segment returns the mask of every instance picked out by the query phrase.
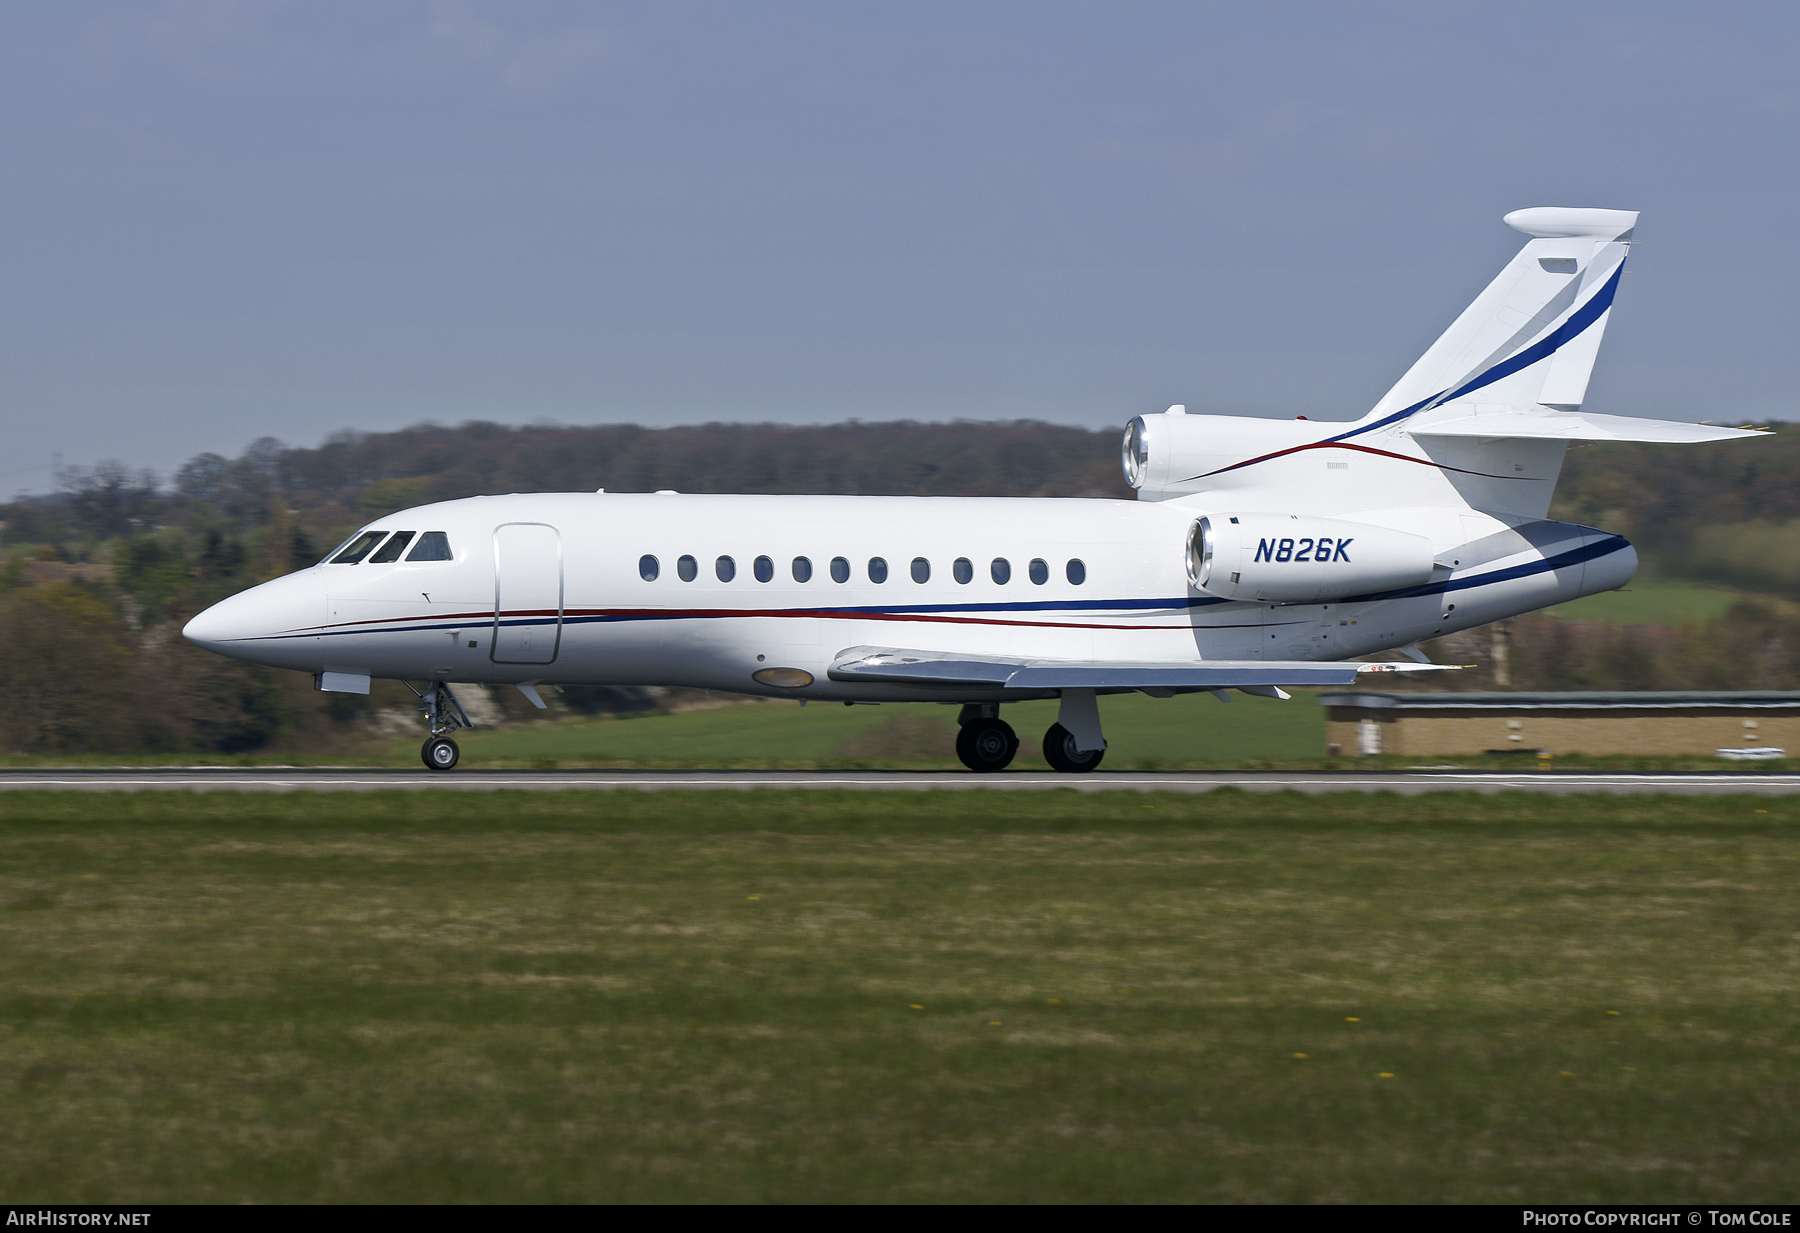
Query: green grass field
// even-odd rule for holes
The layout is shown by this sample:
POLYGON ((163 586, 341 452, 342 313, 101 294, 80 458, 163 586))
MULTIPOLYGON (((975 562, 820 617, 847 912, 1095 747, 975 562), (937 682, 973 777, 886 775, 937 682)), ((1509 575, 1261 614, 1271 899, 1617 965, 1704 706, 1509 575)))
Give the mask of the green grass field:
MULTIPOLYGON (((1548 609, 1549 614, 1561 619, 1611 622, 1617 624, 1704 624, 1724 616, 1734 603, 1749 597, 1740 592, 1701 582, 1639 574, 1626 589, 1600 593, 1548 609)), ((1782 603, 1756 596, 1763 602, 1782 603)))
MULTIPOLYGON (((719 695, 716 708, 531 722, 456 734, 466 766, 496 768, 546 767, 721 768, 857 768, 962 769, 954 754, 956 706, 913 704, 849 707, 719 695)), ((1205 694, 1160 700, 1134 694, 1105 697, 1100 704, 1108 741, 1107 768, 1271 766, 1279 762, 1318 761, 1324 754, 1324 718, 1314 694, 1301 692, 1286 702, 1235 694, 1229 704, 1205 694)), ((416 735, 372 743, 360 752, 304 755, 281 752, 120 755, 105 754, 41 755, 0 754, 0 766, 197 765, 249 766, 274 764, 416 766, 425 730, 421 719, 416 735)), ((1022 739, 1014 769, 1051 772, 1041 756, 1042 733, 1057 719, 1056 701, 1009 704, 1003 713, 1022 739)))
MULTIPOLYGON (((457 733, 465 769, 858 769, 964 771, 953 752, 955 708, 926 704, 845 707, 729 697, 714 709, 552 721, 457 733)), ((1102 771, 1331 769, 1364 771, 1404 769, 1421 763, 1513 771, 1522 769, 1517 757, 1326 757, 1323 711, 1313 693, 1299 692, 1288 702, 1237 695, 1228 705, 1206 695, 1159 700, 1135 694, 1100 699, 1109 746, 1102 771)), ((423 723, 415 736, 374 743, 358 754, 298 755, 287 753, 156 755, 0 756, 0 767, 151 765, 263 766, 288 764, 416 768, 423 723)), ((1800 769, 1800 758, 1746 766, 1704 756, 1670 757, 1599 755, 1558 758, 1555 770, 1785 772, 1800 769)), ((1041 733, 1056 719, 1055 702, 1011 704, 1003 712, 1022 738, 1012 770, 1052 774, 1041 755, 1041 733)))
MULTIPOLYGON (((647 766, 666 767, 847 766, 961 769, 954 752, 957 707, 928 704, 857 706, 735 701, 713 710, 607 718, 459 734, 457 738, 470 765, 647 766)), ((1238 695, 1226 704, 1207 694, 1158 700, 1137 694, 1102 697, 1100 704, 1108 742, 1107 767, 1219 766, 1320 758, 1324 751, 1324 716, 1313 694, 1298 694, 1288 702, 1238 695)), ((1041 754, 1042 734, 1056 721, 1056 701, 1009 704, 1002 713, 1022 739, 1015 769, 1050 771, 1041 754)), ((418 743, 397 742, 394 757, 418 743)))
POLYGON ((1 1188, 30 1202, 449 1201, 1115 1201, 1794 1202, 1800 1121, 1800 801, 1778 798, 1312 797, 1221 792, 1203 796, 946 793, 135 794, 9 794, 0 827, 1 1188))

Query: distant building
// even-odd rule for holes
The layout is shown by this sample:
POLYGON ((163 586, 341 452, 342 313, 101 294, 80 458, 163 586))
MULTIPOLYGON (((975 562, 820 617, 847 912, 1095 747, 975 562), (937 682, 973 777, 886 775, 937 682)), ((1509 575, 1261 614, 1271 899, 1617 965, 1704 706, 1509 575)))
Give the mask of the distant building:
POLYGON ((1326 692, 1326 752, 1348 755, 1396 754, 1408 756, 1475 755, 1492 752, 1539 751, 1555 754, 1715 755, 1721 750, 1800 749, 1800 692, 1689 691, 1685 692, 1408 693, 1326 692))

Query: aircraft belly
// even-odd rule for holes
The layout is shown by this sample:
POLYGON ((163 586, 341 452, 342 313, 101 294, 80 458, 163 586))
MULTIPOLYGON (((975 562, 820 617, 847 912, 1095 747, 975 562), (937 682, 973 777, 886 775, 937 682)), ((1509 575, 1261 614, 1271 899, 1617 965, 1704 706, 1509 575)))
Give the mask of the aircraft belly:
POLYGON ((1242 660, 1264 658, 1268 638, 1265 626, 1269 605, 1232 604, 1211 606, 1195 611, 1190 632, 1185 636, 1186 646, 1179 658, 1224 659, 1242 660))
POLYGON ((939 620, 926 616, 911 620, 903 614, 877 621, 836 620, 823 626, 817 644, 826 656, 847 646, 901 644, 954 652, 1068 659, 1098 659, 1193 658, 1195 644, 1185 617, 1167 613, 1115 612, 1101 611, 1032 619, 983 618, 939 620))
POLYGON ((601 605, 571 604, 565 613, 560 648, 553 675, 563 682, 626 685, 651 685, 672 683, 656 677, 666 657, 670 622, 664 620, 628 619, 606 611, 601 605))
POLYGON ((327 603, 327 624, 317 643, 316 656, 324 670, 352 670, 382 676, 417 674, 418 661, 435 653, 440 660, 451 652, 450 632, 435 630, 421 603, 350 599, 333 596, 327 603))
POLYGON ((1358 637, 1343 640, 1354 645, 1349 654, 1371 653, 1409 645, 1450 632, 1451 628, 1445 617, 1441 594, 1385 601, 1370 605, 1359 619, 1358 637))
POLYGON ((811 674, 816 683, 807 696, 866 698, 872 691, 893 699, 940 696, 905 686, 832 685, 824 673, 833 657, 848 646, 898 642, 958 653, 1019 655, 1079 660, 1098 658, 1192 660, 1194 643, 1186 623, 1176 626, 1165 615, 1095 618, 1126 627, 1095 630, 1075 621, 1032 622, 943 621, 897 613, 873 620, 785 613, 775 617, 702 615, 569 626, 554 674, 558 680, 675 685, 785 694, 756 685, 751 674, 767 668, 795 668, 811 674))
POLYGON ((1338 657, 1337 647, 1340 641, 1335 635, 1337 605, 1317 605, 1289 604, 1265 609, 1264 637, 1260 640, 1265 648, 1263 658, 1274 660, 1330 660, 1338 657))
POLYGON ((318 639, 311 635, 302 637, 248 638, 236 642, 215 645, 212 649, 231 658, 268 667, 311 672, 320 670, 318 639))

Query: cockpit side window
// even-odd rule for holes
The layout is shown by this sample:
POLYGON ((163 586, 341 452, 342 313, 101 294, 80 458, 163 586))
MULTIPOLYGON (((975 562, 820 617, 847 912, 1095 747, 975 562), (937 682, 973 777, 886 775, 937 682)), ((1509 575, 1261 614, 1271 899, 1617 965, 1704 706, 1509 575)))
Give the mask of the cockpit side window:
POLYGON ((369 563, 390 563, 398 560, 402 551, 414 537, 415 533, 411 531, 402 531, 394 534, 379 550, 369 557, 369 563))
POLYGON ((439 531, 432 531, 421 534, 418 542, 405 559, 410 562, 423 561, 448 561, 454 559, 446 533, 439 531))
POLYGON ((366 532, 358 536, 345 548, 330 560, 331 564, 358 564, 387 534, 386 530, 366 532))

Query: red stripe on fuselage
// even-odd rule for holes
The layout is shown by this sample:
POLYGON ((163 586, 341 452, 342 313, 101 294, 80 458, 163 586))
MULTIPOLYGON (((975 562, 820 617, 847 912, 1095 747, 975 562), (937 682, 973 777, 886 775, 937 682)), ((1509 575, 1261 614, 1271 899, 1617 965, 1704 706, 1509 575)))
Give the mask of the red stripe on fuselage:
MULTIPOLYGON (((770 618, 937 623, 1045 628, 1132 631, 1253 628, 1267 623, 1203 625, 1129 624, 1045 621, 900 613, 864 612, 847 613, 828 609, 571 609, 562 614, 564 620, 598 617, 633 617, 645 620, 673 620, 765 617, 770 618)), ((492 623, 496 614, 484 612, 388 618, 328 625, 316 628, 332 633, 377 627, 393 628, 397 622, 429 622, 464 621, 492 623)), ((558 616, 557 610, 521 610, 500 614, 499 620, 558 616)), ((1306 622, 1283 622, 1275 624, 1300 624, 1306 622)), ((308 632, 293 629, 289 634, 308 632)))
POLYGON ((1293 447, 1254 458, 1177 482, 1184 483, 1232 471, 1274 459, 1311 450, 1331 448, 1351 450, 1472 476, 1512 480, 1527 480, 1536 478, 1522 475, 1499 475, 1465 470, 1372 447, 1344 442, 1328 441, 1293 447))

